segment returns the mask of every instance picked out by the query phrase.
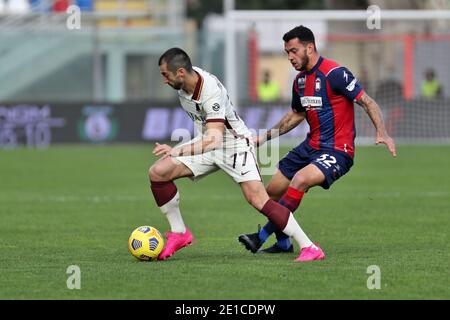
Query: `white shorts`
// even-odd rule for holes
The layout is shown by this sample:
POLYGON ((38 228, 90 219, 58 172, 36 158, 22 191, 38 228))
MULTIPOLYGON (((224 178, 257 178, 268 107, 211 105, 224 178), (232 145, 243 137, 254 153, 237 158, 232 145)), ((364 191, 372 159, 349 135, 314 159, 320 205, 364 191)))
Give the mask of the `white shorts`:
POLYGON ((258 166, 256 159, 254 146, 250 144, 247 139, 239 139, 231 146, 207 152, 206 153, 192 156, 184 156, 174 158, 188 167, 195 175, 190 179, 197 180, 211 173, 221 169, 234 179, 233 180, 237 183, 248 181, 262 181, 258 166))

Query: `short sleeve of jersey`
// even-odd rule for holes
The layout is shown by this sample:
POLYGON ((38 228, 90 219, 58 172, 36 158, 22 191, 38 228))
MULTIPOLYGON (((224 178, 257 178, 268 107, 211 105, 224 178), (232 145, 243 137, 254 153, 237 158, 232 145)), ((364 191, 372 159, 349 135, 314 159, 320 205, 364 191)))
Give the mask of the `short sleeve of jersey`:
POLYGON ((307 110, 301 105, 301 101, 297 84, 298 78, 296 78, 293 83, 292 93, 292 97, 291 106, 293 111, 298 112, 304 112, 307 110))
POLYGON ((342 95, 350 100, 354 101, 359 99, 363 93, 363 89, 360 83, 346 67, 340 67, 333 70, 328 74, 327 79, 329 82, 331 88, 335 94, 342 95))
POLYGON ((226 106, 222 104, 220 91, 216 90, 214 93, 207 97, 206 98, 203 102, 203 108, 206 114, 206 121, 212 121, 225 120, 226 106))

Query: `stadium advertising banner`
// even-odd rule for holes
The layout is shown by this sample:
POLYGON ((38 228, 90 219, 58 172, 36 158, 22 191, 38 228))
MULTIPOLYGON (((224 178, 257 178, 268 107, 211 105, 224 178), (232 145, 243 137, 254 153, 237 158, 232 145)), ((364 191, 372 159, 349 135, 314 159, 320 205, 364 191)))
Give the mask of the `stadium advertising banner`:
MULTIPOLYGON (((0 105, 0 147, 5 148, 11 148, 22 146, 44 148, 56 143, 111 143, 115 142, 128 143, 159 141, 179 141, 193 137, 194 131, 193 123, 184 110, 176 105, 169 105, 165 103, 131 104, 50 104, 16 104, 0 105)), ((285 105, 266 107, 248 105, 240 109, 241 116, 250 128, 257 130, 261 128, 269 128, 285 114, 289 107, 285 105)), ((290 136, 305 136, 307 130, 306 126, 302 126, 289 133, 290 136)))
POLYGON ((18 105, 0 105, 0 147, 15 147, 20 145, 44 147, 49 146, 54 139, 54 136, 58 136, 63 135, 66 130, 67 124, 67 119, 71 116, 66 112, 57 112, 49 105, 20 104, 18 105))
MULTIPOLYGON (((87 103, 65 104, 52 103, 40 104, 0 104, 0 148, 13 148, 19 146, 45 148, 56 143, 132 143, 162 141, 186 141, 192 138, 194 133, 193 123, 184 110, 176 103, 170 104, 163 102, 151 102, 147 103, 103 104, 87 103)), ((383 116, 388 130, 395 138, 415 142, 423 141, 440 142, 450 140, 450 108, 446 108, 448 102, 437 100, 428 101, 412 100, 391 104, 382 104, 383 116)), ((288 103, 276 104, 242 104, 237 112, 252 131, 257 134, 270 128, 280 120, 290 108, 288 103)), ((361 107, 355 106, 355 125, 359 142, 372 144, 375 133, 373 125, 361 107)), ((309 129, 306 121, 281 138, 281 142, 303 141, 309 129)))

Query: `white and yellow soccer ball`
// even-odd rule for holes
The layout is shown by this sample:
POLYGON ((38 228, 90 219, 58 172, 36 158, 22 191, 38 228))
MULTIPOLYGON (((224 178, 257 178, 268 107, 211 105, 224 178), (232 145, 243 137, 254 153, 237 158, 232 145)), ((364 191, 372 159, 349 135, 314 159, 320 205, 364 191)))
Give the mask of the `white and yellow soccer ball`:
POLYGON ((157 260, 158 255, 160 254, 164 246, 164 239, 161 234, 156 228, 149 226, 140 226, 134 230, 129 238, 128 245, 129 250, 133 256, 140 260, 148 261, 157 260))

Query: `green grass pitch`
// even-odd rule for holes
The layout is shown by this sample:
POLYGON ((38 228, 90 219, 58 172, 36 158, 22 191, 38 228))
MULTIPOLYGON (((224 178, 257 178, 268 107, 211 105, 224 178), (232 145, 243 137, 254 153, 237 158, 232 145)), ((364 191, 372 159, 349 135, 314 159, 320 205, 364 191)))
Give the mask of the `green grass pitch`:
POLYGON ((353 169, 327 191, 317 187, 307 193, 296 216, 304 229, 325 250, 327 260, 301 264, 292 261, 299 253, 272 255, 253 255, 237 242, 239 233, 255 232, 258 223, 264 224, 265 218, 249 206, 232 180, 220 172, 194 183, 187 179, 177 180, 184 219, 196 238, 195 244, 182 250, 165 262, 139 262, 128 253, 127 240, 132 230, 139 225, 152 225, 164 233, 169 226, 156 206, 149 190, 147 171, 154 159, 151 144, 116 146, 59 146, 44 150, 0 150, 0 299, 449 299, 450 197, 450 146, 399 146, 398 157, 393 160, 385 147, 358 147, 353 169), (68 290, 66 268, 77 264, 81 270, 81 290, 68 290), (378 265, 381 271, 381 289, 367 289, 367 267, 378 265))

